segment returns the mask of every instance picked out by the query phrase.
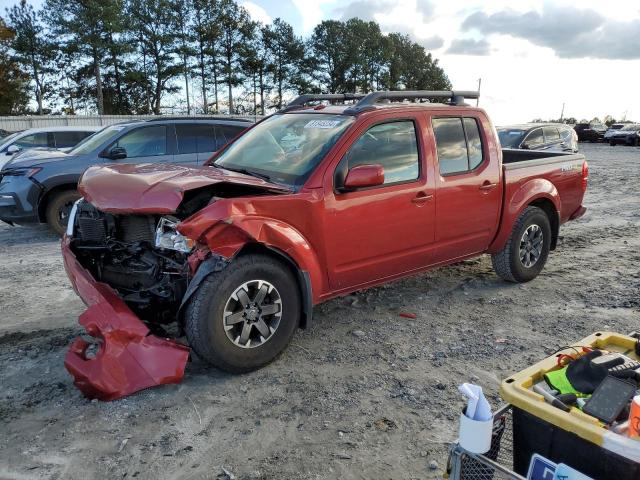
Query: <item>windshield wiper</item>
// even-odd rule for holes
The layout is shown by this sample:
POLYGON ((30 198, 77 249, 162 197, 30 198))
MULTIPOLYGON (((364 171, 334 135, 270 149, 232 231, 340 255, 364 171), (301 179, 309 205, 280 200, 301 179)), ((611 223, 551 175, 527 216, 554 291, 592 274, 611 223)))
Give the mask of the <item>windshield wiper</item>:
POLYGON ((267 181, 271 181, 271 177, 269 175, 260 173, 253 171, 251 171, 245 168, 231 168, 224 166, 213 164, 213 166, 235 172, 260 178, 267 181))

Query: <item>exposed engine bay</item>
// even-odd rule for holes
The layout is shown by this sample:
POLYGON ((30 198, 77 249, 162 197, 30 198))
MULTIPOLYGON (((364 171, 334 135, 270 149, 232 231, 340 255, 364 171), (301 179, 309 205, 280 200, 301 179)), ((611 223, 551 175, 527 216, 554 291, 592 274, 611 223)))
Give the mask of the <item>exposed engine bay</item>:
POLYGON ((180 219, 174 216, 140 215, 114 215, 101 212, 88 202, 80 201, 76 207, 74 227, 71 247, 80 263, 90 272, 97 281, 103 282, 114 288, 130 308, 144 321, 156 323, 169 323, 175 320, 177 311, 188 285, 189 275, 188 255, 192 248, 190 241, 175 231, 180 219))

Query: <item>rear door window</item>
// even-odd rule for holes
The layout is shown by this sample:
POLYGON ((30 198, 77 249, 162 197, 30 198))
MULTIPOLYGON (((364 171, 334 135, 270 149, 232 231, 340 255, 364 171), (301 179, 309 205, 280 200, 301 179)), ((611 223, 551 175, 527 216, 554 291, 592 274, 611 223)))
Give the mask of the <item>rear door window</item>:
POLYGON ((440 174, 444 176, 448 175, 466 173, 475 169, 483 163, 483 154, 482 141, 477 120, 473 118, 444 117, 446 118, 434 118, 432 122, 434 131, 440 174))
POLYGON ((12 144, 22 148, 48 147, 48 136, 46 132, 39 132, 41 133, 36 133, 25 136, 19 139, 12 144))
POLYGON ((55 146, 57 148, 67 148, 72 147, 91 134, 93 132, 75 131, 68 131, 66 132, 54 132, 55 146))
POLYGON ((175 124, 178 154, 182 154, 197 153, 197 124, 175 124))
POLYGON ((530 132, 526 137, 524 142, 533 147, 541 145, 545 143, 543 132, 541 128, 537 128, 530 132))
POLYGON ((232 125, 216 125, 216 131, 217 143, 215 151, 221 148, 227 143, 231 141, 243 131, 245 130, 245 127, 236 126, 232 125))
POLYGON ((550 143, 559 142, 560 140, 560 136, 556 127, 544 127, 543 130, 545 139, 545 143, 550 143))
POLYGON ((126 134, 117 141, 116 146, 125 148, 127 154, 127 158, 131 158, 151 156, 167 155, 167 128, 163 125, 154 126, 139 128, 126 134))
POLYGON ((483 154, 482 143, 478 125, 476 120, 472 118, 464 118, 464 125, 467 138, 467 144, 469 159, 469 170, 473 170, 479 166, 483 161, 483 154))

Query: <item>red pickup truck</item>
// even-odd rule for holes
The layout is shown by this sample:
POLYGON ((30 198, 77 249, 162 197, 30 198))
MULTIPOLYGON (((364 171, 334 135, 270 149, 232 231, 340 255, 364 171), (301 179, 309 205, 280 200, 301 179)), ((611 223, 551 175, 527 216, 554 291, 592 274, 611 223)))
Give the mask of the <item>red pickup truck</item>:
MULTIPOLYGON (((78 185, 83 198, 75 205, 63 245, 66 268, 76 290, 90 307, 80 320, 94 336, 102 337, 102 352, 123 331, 135 330, 138 343, 185 333, 190 347, 201 357, 229 372, 245 372, 269 363, 286 347, 298 327, 308 327, 315 303, 479 255, 490 253, 496 273, 509 282, 525 282, 534 279, 542 270, 557 241, 560 224, 584 215, 583 199, 589 171, 583 155, 501 149, 494 128, 484 110, 466 105, 463 98, 476 98, 476 92, 373 92, 367 95, 305 95, 247 130, 213 157, 207 167, 196 168, 174 165, 113 165, 88 168, 78 185), (446 103, 431 103, 440 97, 446 103)), ((86 343, 79 341, 67 357, 67 367, 84 387, 102 374, 88 353, 86 343)), ((148 381, 149 385, 179 378, 180 372, 148 381)), ((163 346, 179 350, 177 357, 186 358, 182 347, 169 339, 163 346)), ((138 363, 156 364, 139 353, 138 363)))

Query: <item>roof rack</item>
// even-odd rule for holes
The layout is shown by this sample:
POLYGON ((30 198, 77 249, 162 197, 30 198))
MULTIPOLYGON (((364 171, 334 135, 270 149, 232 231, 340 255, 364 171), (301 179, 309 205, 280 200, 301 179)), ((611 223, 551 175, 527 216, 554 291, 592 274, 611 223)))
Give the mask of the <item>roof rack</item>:
POLYGON ((364 94, 348 93, 342 94, 304 94, 299 96, 284 107, 281 111, 284 112, 302 107, 309 103, 319 101, 340 101, 344 102, 346 101, 363 99, 366 95, 364 94))
POLYGON ((405 90, 403 91, 382 91, 369 93, 355 105, 347 109, 344 113, 352 114, 374 108, 376 104, 383 100, 387 100, 391 101, 396 100, 412 100, 421 99, 428 100, 433 98, 450 99, 449 105, 462 106, 467 105, 464 98, 475 99, 479 98, 479 92, 475 91, 462 91, 458 90, 450 91, 430 91, 426 90, 414 91, 405 90))
POLYGON ((149 122, 158 121, 174 121, 183 120, 187 121, 194 120, 232 121, 249 122, 253 123, 255 121, 250 118, 220 115, 204 116, 190 116, 186 115, 182 116, 163 116, 162 115, 152 118, 141 119, 143 121, 149 122))

